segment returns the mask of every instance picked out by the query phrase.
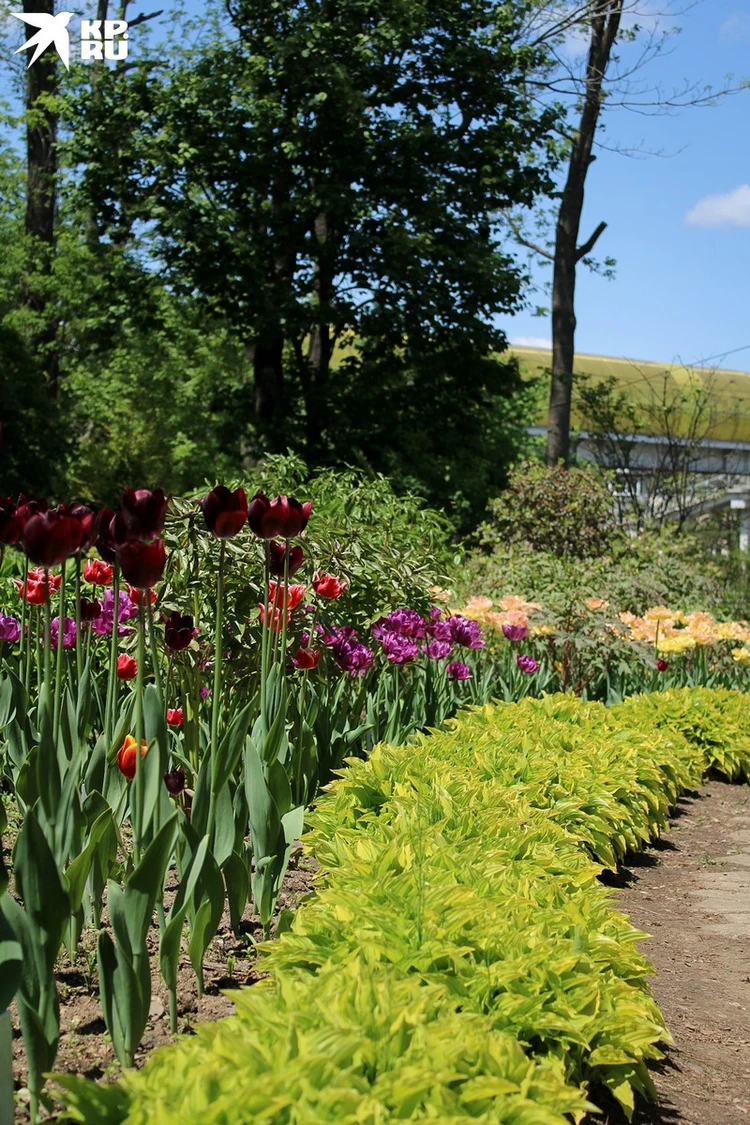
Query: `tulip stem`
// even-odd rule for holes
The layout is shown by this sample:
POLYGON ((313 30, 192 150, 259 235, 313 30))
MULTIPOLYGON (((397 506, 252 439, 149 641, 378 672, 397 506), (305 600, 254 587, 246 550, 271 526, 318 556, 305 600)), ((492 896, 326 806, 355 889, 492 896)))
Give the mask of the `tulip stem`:
POLYGON ((64 559, 61 566, 61 579, 59 591, 59 607, 56 661, 54 705, 54 717, 53 734, 56 741, 58 737, 61 718, 62 694, 62 678, 64 643, 64 626, 66 574, 66 563, 64 559))
POLYGON ((76 658, 76 667, 78 683, 80 685, 83 673, 83 659, 81 629, 81 556, 79 552, 75 556, 75 621, 76 631, 75 636, 76 658))
POLYGON ((213 693, 211 717, 211 750, 212 778, 210 788, 207 833, 212 835, 215 810, 215 788, 214 781, 218 767, 218 749, 223 643, 223 611, 224 589, 225 539, 220 539, 220 546, 218 579, 217 583, 214 646, 214 666, 213 693))
POLYGON ((49 571, 46 567, 44 571, 45 587, 45 591, 44 636, 44 681, 49 691, 51 676, 51 605, 49 583, 49 571))
POLYGON ((28 568, 28 556, 24 555, 24 570, 22 591, 21 622, 21 664, 22 670, 21 675, 28 697, 28 684, 27 669, 29 664, 30 652, 30 637, 27 637, 27 620, 30 615, 27 599, 28 568))
POLYGON ((105 730, 107 743, 111 744, 114 737, 114 728, 115 722, 114 713, 116 706, 117 679, 116 675, 119 619, 119 598, 120 576, 119 566, 115 563, 113 570, 113 583, 112 587, 113 599, 113 614, 112 631, 110 639, 110 658, 105 715, 105 730))
POLYGON ((148 619, 149 639, 150 650, 154 680, 160 702, 163 706, 164 700, 158 651, 157 647, 153 607, 151 601, 151 590, 142 591, 142 597, 146 597, 146 603, 148 619))
POLYGON ((135 775, 131 792, 131 821, 133 829, 133 854, 135 867, 140 862, 141 848, 143 789, 141 748, 144 737, 144 718, 143 703, 145 648, 145 617, 143 604, 139 601, 138 614, 136 692, 135 730, 136 734, 135 775))
POLYGON ((262 621, 261 654, 260 711, 265 734, 269 730, 268 712, 267 686, 269 655, 269 638, 270 630, 269 615, 271 611, 269 599, 270 567, 270 544, 266 540, 266 546, 264 598, 264 608, 262 621))

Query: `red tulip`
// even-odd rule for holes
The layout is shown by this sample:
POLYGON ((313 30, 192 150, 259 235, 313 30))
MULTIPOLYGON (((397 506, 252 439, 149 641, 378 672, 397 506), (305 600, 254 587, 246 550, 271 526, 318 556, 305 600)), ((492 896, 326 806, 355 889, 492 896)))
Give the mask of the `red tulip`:
POLYGON ((48 512, 49 507, 47 501, 43 499, 40 500, 28 499, 22 493, 19 497, 18 505, 16 509, 16 518, 20 521, 21 532, 32 515, 48 512))
MULTIPOLYGON (((271 579, 269 583, 268 594, 269 605, 283 610, 284 604, 284 584, 271 579)), ((307 588, 303 583, 298 585, 290 585, 287 589, 286 608, 289 613, 299 605, 303 598, 307 588)))
POLYGON ((247 503, 244 490, 239 488, 232 492, 225 486, 219 485, 208 493, 200 502, 207 529, 219 538, 232 538, 243 528, 247 519, 247 503))
POLYGON ((176 708, 174 709, 168 709, 166 715, 168 725, 178 727, 183 725, 183 719, 184 717, 183 708, 176 708))
MULTIPOLYGON (((131 781, 135 779, 136 765, 136 742, 132 735, 127 735, 117 755, 117 760, 118 766, 125 777, 131 781)), ((140 754, 142 759, 147 752, 148 747, 146 742, 142 740, 140 754)))
MULTIPOLYGON (((31 568, 28 573, 28 578, 25 588, 23 583, 20 579, 15 580, 20 596, 30 605, 43 605, 45 601, 45 571, 41 568, 31 568)), ((62 580, 62 576, 48 574, 48 590, 50 597, 58 591, 62 580)))
MULTIPOLYGON (((281 608, 272 609, 270 616, 270 623, 272 630, 278 632, 283 628, 283 612, 281 608)), ((259 602, 260 618, 260 622, 263 626, 265 619, 265 606, 259 602)), ((287 611, 286 618, 287 626, 289 623, 290 615, 287 611)))
POLYGON ((99 617, 102 611, 102 603, 97 599, 90 600, 86 598, 82 597, 79 604, 80 617, 82 622, 92 621, 99 617))
POLYGON ((115 513, 109 508, 105 507, 100 510, 97 523, 98 527, 98 535, 95 545, 102 559, 111 564, 116 563, 116 549, 118 544, 113 535, 113 524, 115 513))
POLYGON ((140 589, 153 587, 162 577, 166 561, 165 547, 162 539, 156 539, 146 542, 135 538, 117 547, 117 556, 123 576, 127 582, 140 589))
POLYGON ((659 672, 663 672, 667 671, 669 667, 669 663, 660 657, 656 662, 656 667, 659 672))
POLYGON ((139 589, 131 585, 127 585, 128 596, 133 605, 145 607, 146 609, 149 604, 153 605, 157 599, 157 593, 152 589, 139 589))
POLYGON ((273 539, 277 537, 287 539, 292 538, 304 531, 309 519, 312 508, 311 502, 301 503, 295 499, 283 495, 270 500, 260 491, 251 500, 248 510, 248 522, 252 531, 258 536, 265 539, 273 539))
POLYGON ((124 491, 121 497, 121 515, 129 538, 148 540, 157 538, 162 533, 167 505, 167 499, 162 489, 152 491, 145 489, 135 490, 131 488, 124 491))
POLYGON ((134 658, 126 654, 120 654, 117 661, 116 674, 119 680, 127 681, 137 677, 137 663, 134 658))
POLYGON ((108 586, 112 584, 113 576, 113 567, 110 563, 102 561, 98 559, 87 560, 83 569, 83 576, 85 580, 95 585, 108 586))
MULTIPOLYGON (((269 543, 269 564, 270 573, 277 577, 283 577, 285 569, 285 558, 286 548, 284 544, 278 543, 272 539, 269 543)), ((289 549, 289 577, 293 576, 302 564, 304 560, 302 547, 296 546, 289 549)))
POLYGON ((320 650, 307 648, 300 646, 297 650, 293 658, 293 664, 303 670, 311 670, 318 666, 320 659, 320 650))
POLYGON ((83 533, 82 527, 78 519, 70 514, 69 509, 62 506, 56 509, 31 515, 23 530, 23 546, 30 561, 40 566, 49 567, 60 564, 80 549, 83 533))
POLYGON ((313 587, 316 593, 321 597, 325 599, 332 600, 336 599, 343 593, 347 586, 345 581, 329 574, 320 575, 316 574, 313 579, 313 587))

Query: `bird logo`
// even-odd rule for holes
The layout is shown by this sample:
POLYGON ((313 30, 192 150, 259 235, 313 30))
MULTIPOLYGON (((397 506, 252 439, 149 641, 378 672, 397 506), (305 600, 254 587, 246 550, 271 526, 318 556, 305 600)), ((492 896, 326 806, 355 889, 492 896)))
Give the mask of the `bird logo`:
POLYGON ((16 18, 39 30, 32 36, 14 53, 35 48, 34 52, 28 64, 27 69, 31 66, 50 45, 54 46, 65 67, 69 69, 70 40, 67 25, 74 13, 68 12, 61 12, 56 15, 41 13, 11 13, 16 18))

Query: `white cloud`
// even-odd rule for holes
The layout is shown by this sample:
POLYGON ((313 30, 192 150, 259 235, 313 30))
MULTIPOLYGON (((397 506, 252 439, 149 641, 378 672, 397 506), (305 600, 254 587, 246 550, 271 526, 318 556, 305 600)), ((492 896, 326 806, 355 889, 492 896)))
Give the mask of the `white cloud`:
POLYGON ((721 26, 719 32, 720 43, 725 46, 732 46, 750 41, 750 13, 735 12, 721 26))
POLYGON ((544 337, 528 336, 515 336, 510 339, 511 346, 526 347, 530 348, 551 350, 552 345, 550 339, 544 337))
POLYGON ((704 228, 735 228, 750 227, 750 184, 744 184, 727 193, 704 196, 685 216, 685 223, 689 226, 704 228))

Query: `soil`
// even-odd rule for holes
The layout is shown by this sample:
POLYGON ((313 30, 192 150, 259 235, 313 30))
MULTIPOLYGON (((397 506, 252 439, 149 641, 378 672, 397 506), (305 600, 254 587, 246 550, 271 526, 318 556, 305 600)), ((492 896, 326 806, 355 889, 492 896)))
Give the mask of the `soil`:
MULTIPOLYGON (((81 943, 81 950, 75 964, 62 955, 56 974, 60 999, 61 1033, 55 1071, 85 1076, 96 1079, 114 1080, 122 1073, 103 1021, 98 995, 95 948, 96 934, 85 930, 81 943)), ((262 940, 262 928, 259 918, 248 910, 243 918, 239 937, 232 932, 227 911, 204 960, 204 994, 198 997, 196 980, 183 940, 183 955, 179 964, 177 988, 178 1016, 178 1034, 192 1034, 197 1023, 216 1020, 234 1013, 231 991, 255 982, 262 977, 256 967, 256 944, 262 940)), ((158 970, 159 930, 155 915, 149 939, 149 947, 152 963, 152 997, 149 1022, 135 1060, 135 1066, 141 1066, 153 1049, 171 1041, 167 992, 158 970)), ((296 908, 302 898, 311 891, 317 865, 312 857, 304 857, 300 851, 292 855, 276 911, 296 908)), ((13 1029, 14 1079, 16 1090, 16 1125, 29 1125, 26 1062, 15 1005, 11 1005, 13 1029)), ((169 906, 174 889, 167 885, 164 905, 169 906)), ((55 1120, 56 1114, 45 1115, 50 1120, 55 1120)))
MULTIPOLYGON (((617 877, 614 904, 650 936, 642 947, 656 970, 651 987, 675 1042, 664 1049, 666 1058, 651 1068, 659 1098, 657 1106, 639 1106, 632 1125, 733 1125, 750 1120, 750 787, 711 781, 697 793, 681 798, 674 814, 670 833, 644 852, 630 858, 617 877)), ((74 965, 61 961, 58 973, 62 1032, 55 1070, 113 1080, 120 1072, 102 1021, 97 994, 95 958, 83 951, 74 965)), ((191 1033, 196 1023, 232 1014, 231 990, 257 981, 255 945, 261 936, 259 920, 248 914, 237 939, 225 917, 205 961, 205 994, 198 998, 195 979, 186 954, 181 962, 178 983, 179 1033, 191 1033)), ((140 1066, 151 1049, 170 1040, 166 992, 155 967, 151 1018, 135 1063, 140 1066)), ((312 887, 315 865, 311 858, 299 858, 286 877, 279 906, 293 909, 312 887)), ((18 1125, 28 1125, 24 1056, 17 1021, 13 1022, 18 1125)), ((588 1120, 588 1125, 612 1125, 623 1120, 616 1108, 588 1120)), ((158 930, 155 922, 152 933, 153 954, 157 950, 158 930)))
MULTIPOLYGON (((672 831, 653 847, 633 858, 621 874, 622 888, 614 903, 635 925, 651 936, 641 947, 656 971, 651 988, 675 1043, 665 1048, 666 1059, 651 1068, 659 1099, 657 1106, 639 1107, 632 1125, 750 1125, 750 787, 711 781, 697 793, 681 799, 672 822, 672 831)), ((614 1112, 595 1121, 612 1123, 622 1119, 614 1112)))

